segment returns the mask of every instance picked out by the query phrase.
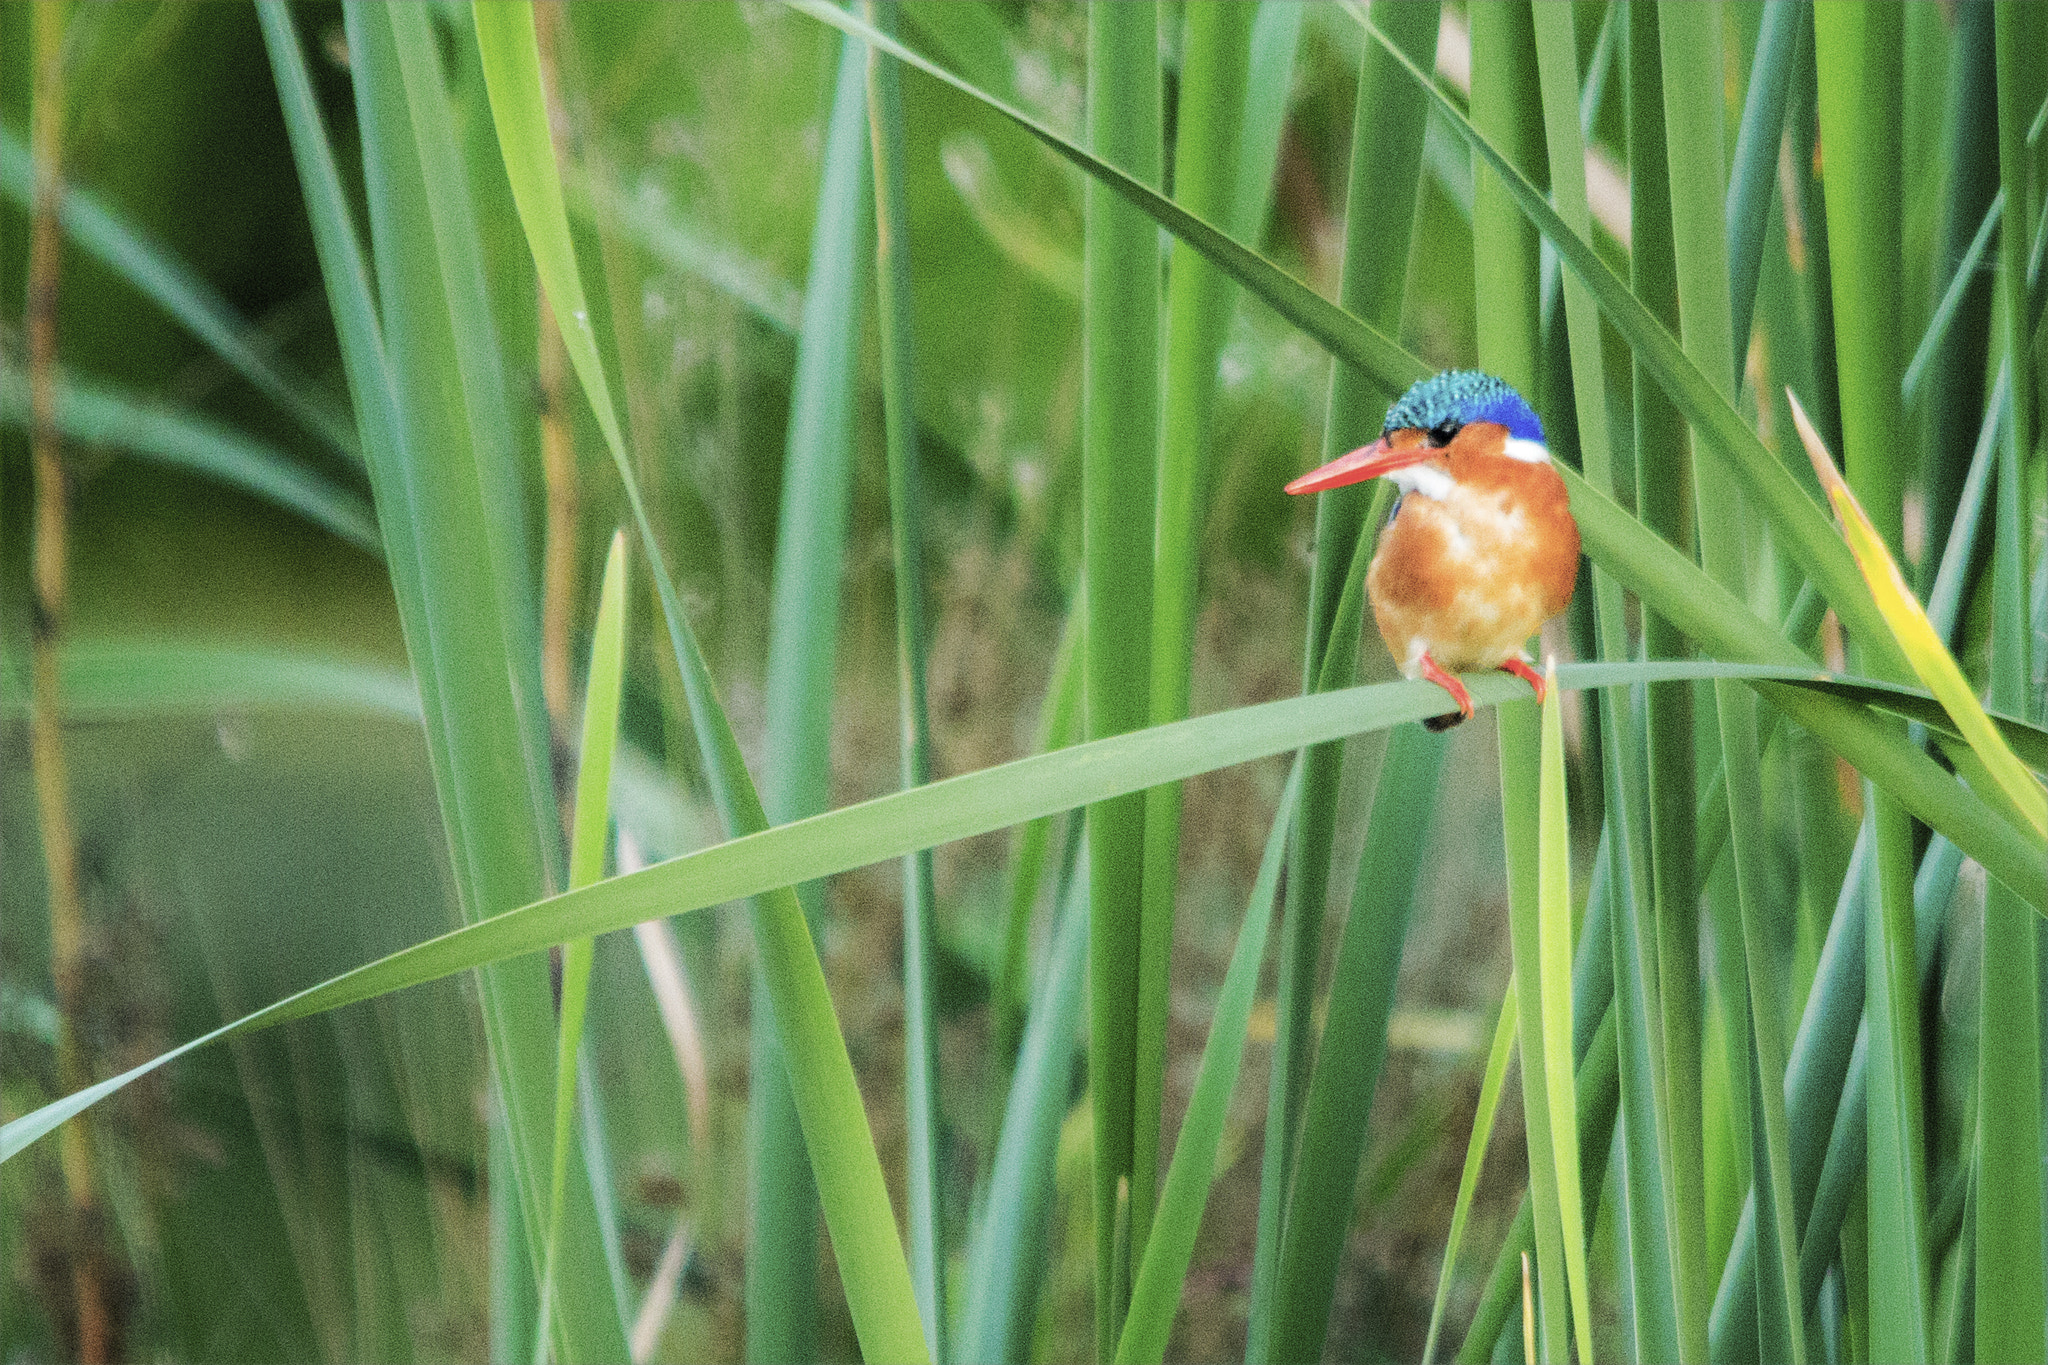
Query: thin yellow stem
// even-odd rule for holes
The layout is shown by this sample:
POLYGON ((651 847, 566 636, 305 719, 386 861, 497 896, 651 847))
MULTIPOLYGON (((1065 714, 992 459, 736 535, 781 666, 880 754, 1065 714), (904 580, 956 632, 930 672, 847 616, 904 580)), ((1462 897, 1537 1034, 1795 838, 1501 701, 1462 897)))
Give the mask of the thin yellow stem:
MULTIPOLYGON (((57 1017, 58 1082, 67 1093, 85 1087, 90 1077, 77 1033, 83 993, 85 935, 62 734, 58 655, 67 610, 68 482, 56 420, 57 309, 61 241, 58 215, 63 189, 64 58, 65 0, 37 0, 33 21, 36 70, 31 129, 34 187, 25 308, 33 481, 31 763, 46 866, 52 971, 57 1017)), ((83 1115, 67 1124, 60 1137, 60 1161, 72 1217, 70 1250, 78 1360, 102 1362, 112 1355, 112 1325, 101 1275, 95 1174, 90 1131, 83 1115)))

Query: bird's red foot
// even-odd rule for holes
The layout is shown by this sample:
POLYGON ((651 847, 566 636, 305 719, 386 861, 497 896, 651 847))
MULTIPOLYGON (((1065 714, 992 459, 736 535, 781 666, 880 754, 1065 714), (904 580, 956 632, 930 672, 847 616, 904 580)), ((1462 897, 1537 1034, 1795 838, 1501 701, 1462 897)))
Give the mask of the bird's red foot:
POLYGON ((1511 658, 1499 666, 1499 670, 1511 673, 1529 683, 1535 694, 1535 700, 1540 704, 1544 701, 1546 694, 1546 686, 1543 677, 1526 662, 1519 658, 1511 658))
POLYGON ((1421 660, 1422 678, 1438 685, 1448 692, 1459 708, 1457 714, 1448 713, 1424 719, 1425 728, 1433 732, 1440 732, 1456 726, 1472 716, 1474 708, 1469 692, 1457 678, 1443 670, 1426 651, 1421 660))

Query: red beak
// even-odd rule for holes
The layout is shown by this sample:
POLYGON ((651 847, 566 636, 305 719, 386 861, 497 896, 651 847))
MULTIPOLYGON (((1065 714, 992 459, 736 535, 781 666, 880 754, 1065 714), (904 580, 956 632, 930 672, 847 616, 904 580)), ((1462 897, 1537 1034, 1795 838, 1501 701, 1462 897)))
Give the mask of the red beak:
POLYGON ((1383 437, 1371 445, 1346 454, 1289 483, 1284 490, 1290 494, 1315 493, 1360 482, 1429 460, 1442 454, 1440 449, 1420 441, 1399 450, 1391 449, 1383 437))

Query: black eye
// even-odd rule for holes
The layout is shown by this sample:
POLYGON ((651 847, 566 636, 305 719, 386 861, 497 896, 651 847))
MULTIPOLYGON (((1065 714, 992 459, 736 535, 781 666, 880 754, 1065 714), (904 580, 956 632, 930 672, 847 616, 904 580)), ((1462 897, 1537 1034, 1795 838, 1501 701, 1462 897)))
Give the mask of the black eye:
POLYGON ((1456 436, 1461 428, 1459 424, 1446 422, 1429 429, 1425 435, 1425 443, 1432 448, 1441 448, 1447 446, 1456 436))

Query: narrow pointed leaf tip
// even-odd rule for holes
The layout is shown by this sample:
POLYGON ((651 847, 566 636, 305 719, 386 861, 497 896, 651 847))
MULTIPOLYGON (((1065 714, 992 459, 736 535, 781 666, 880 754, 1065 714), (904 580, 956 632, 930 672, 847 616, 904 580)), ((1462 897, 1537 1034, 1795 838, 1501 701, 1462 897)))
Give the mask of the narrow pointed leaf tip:
POLYGON ((1837 513, 1845 539, 1888 627, 1923 684, 1934 694, 1999 787, 2037 838, 2048 838, 2048 792, 2035 780, 1990 720, 1968 682, 1904 580, 1884 541, 1844 480, 1790 387, 1785 391, 1792 416, 1810 460, 1837 513))

